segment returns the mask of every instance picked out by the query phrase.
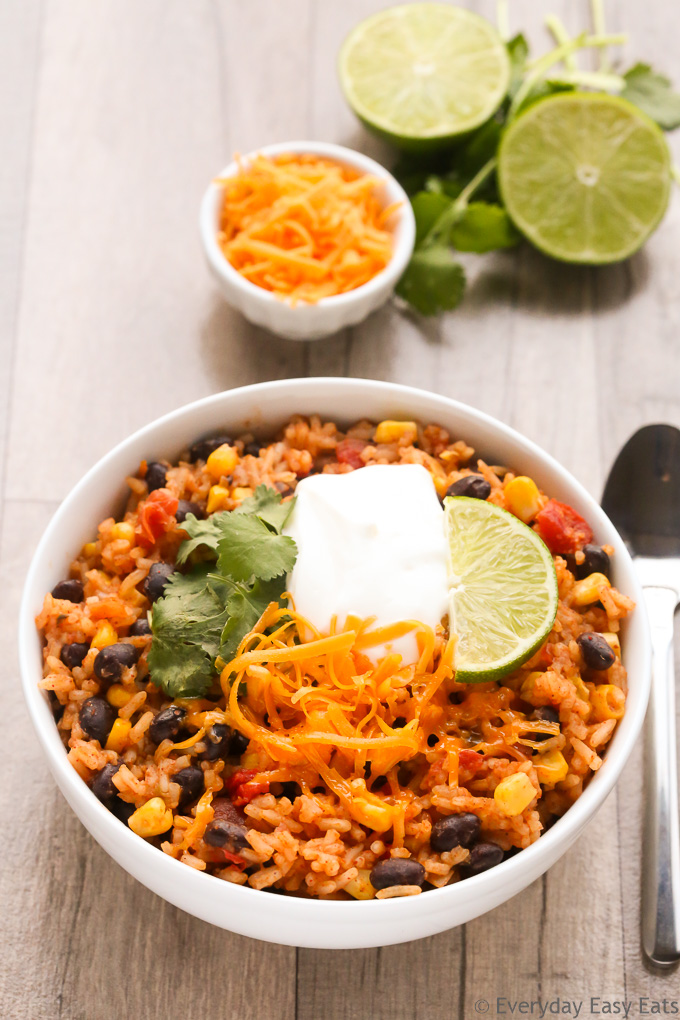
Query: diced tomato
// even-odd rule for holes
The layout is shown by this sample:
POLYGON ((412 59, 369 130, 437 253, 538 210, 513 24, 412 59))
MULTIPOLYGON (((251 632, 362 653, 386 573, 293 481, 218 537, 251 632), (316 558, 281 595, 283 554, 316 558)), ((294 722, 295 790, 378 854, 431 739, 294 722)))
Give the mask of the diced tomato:
POLYGON ((459 753, 459 766, 469 771, 475 771, 483 763, 483 756, 477 752, 463 748, 459 753))
POLYGON ((363 467, 364 463, 361 457, 361 453, 367 444, 362 440, 349 437, 342 440, 338 445, 336 449, 336 455, 338 462, 349 465, 354 469, 363 467))
POLYGON ((248 862, 242 857, 225 849, 221 848, 221 853, 223 854, 225 861, 231 862, 234 865, 241 871, 248 867, 248 862))
POLYGON ((225 785, 231 796, 232 803, 236 806, 242 806, 248 803, 257 795, 269 792, 270 787, 269 782, 259 783, 252 782, 253 777, 257 774, 257 770, 249 769, 239 769, 226 781, 225 785))
POLYGON ((174 524, 179 501, 166 489, 160 488, 153 491, 146 500, 139 505, 137 534, 144 543, 151 545, 174 524))
POLYGON ((536 516, 537 531, 553 554, 567 554, 574 553, 593 539, 593 533, 588 523, 570 506, 551 498, 546 505, 536 516))

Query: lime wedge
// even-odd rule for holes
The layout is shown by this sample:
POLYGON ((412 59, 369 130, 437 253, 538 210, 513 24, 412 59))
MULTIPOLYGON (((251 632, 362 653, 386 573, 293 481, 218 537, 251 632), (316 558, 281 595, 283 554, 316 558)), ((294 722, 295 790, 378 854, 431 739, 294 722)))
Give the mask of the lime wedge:
POLYGON ((537 534, 510 513, 484 500, 462 497, 450 497, 445 500, 445 521, 449 548, 450 626, 457 639, 455 654, 456 680, 463 682, 480 682, 499 679, 518 667, 532 655, 548 636, 555 618, 558 601, 557 579, 551 553, 537 534))
POLYGON ((669 148, 659 127, 637 108, 623 99, 603 94, 572 92, 551 96, 532 105, 506 131, 499 149, 498 179, 503 199, 511 218, 529 241, 551 257, 571 263, 602 264, 624 260, 641 246, 661 221, 668 203, 671 180, 669 148))
POLYGON ((464 9, 440 3, 419 3, 395 7, 377 13, 358 24, 343 44, 339 58, 339 72, 342 89, 351 107, 368 128, 402 148, 414 150, 441 145, 479 126, 494 114, 507 92, 510 76, 510 64, 505 45, 493 26, 483 18, 464 9))

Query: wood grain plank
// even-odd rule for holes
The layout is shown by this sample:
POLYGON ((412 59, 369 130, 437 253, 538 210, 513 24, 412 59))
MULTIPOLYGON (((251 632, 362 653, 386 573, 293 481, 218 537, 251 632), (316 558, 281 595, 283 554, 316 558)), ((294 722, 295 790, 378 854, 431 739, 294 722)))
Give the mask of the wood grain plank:
MULTIPOLYGON (((288 78, 284 25, 291 36, 297 28, 281 17, 281 45, 272 56, 245 5, 221 5, 225 28, 215 21, 213 5, 205 0, 188 6, 177 0, 140 5, 110 1, 82 8, 65 0, 53 0, 47 4, 43 71, 37 109, 37 130, 26 241, 25 283, 20 314, 7 488, 13 498, 61 498, 89 464, 136 427, 179 404, 225 387, 302 372, 303 348, 250 328, 221 301, 203 263, 196 228, 199 199, 207 182, 241 143, 249 117, 230 126, 226 116, 241 108, 250 74, 247 59, 263 68, 264 86, 271 96, 282 93, 277 83, 288 78), (45 421, 58 422, 59 441, 40 478, 23 470, 27 455, 43 441, 45 421)), ((301 130, 282 107, 276 113, 283 135, 301 130)))
MULTIPOLYGON (((0 161, 0 349, 2 353, 0 360, 0 493, 4 490, 5 456, 9 427, 9 401, 23 262, 23 246, 28 174, 33 133, 33 113, 39 58, 42 0, 10 0, 0 7, 0 94, 6 101, 0 103, 0 135, 3 157, 0 161)), ((0 515, 2 503, 0 494, 0 515)))

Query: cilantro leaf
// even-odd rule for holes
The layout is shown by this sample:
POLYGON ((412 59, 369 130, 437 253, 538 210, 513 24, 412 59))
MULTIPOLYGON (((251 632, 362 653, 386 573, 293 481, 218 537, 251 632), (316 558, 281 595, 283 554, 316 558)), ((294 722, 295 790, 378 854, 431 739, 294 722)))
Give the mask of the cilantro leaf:
POLYGON ((670 79, 661 73, 653 71, 650 65, 638 62, 623 75, 626 82, 624 90, 620 93, 622 97, 635 105, 655 121, 665 130, 672 130, 680 126, 680 94, 674 91, 670 79))
POLYGON ((220 522, 221 535, 217 547, 219 572, 238 582, 250 582, 254 577, 266 581, 291 571, 295 562, 297 549, 293 539, 275 534, 259 517, 229 513, 220 522))
POLYGON ((211 658, 199 644, 184 642, 154 634, 148 658, 153 682, 160 687, 172 698, 189 698, 200 697, 211 688, 214 672, 211 658))
POLYGON ((411 202, 416 222, 416 246, 421 243, 444 211, 451 207, 451 200, 442 192, 421 191, 414 196, 411 202))
POLYGON ((256 516, 276 532, 276 534, 280 534, 292 510, 295 501, 293 499, 284 503, 280 493, 265 485, 259 485, 256 489, 254 495, 245 499, 233 513, 238 514, 248 514, 256 516))
POLYGON ((500 205, 481 202, 474 202, 469 204, 451 228, 450 239, 454 247, 460 251, 483 253, 497 249, 515 247, 521 238, 504 208, 500 205))
POLYGON ((152 612, 152 626, 153 638, 148 658, 152 681, 173 697, 198 697, 210 688, 213 674, 212 661, 218 652, 227 616, 226 606, 228 590, 224 583, 208 576, 208 566, 197 566, 189 575, 172 574, 166 586, 164 596, 155 603, 152 612))
POLYGON ((415 251, 407 268, 396 288, 396 293, 423 315, 427 316, 455 308, 461 301, 465 287, 465 276, 463 268, 446 246, 434 245, 415 251))
POLYGON ((258 580, 249 588, 243 585, 237 585, 227 603, 228 618, 221 635, 220 657, 227 661, 234 656, 241 641, 257 622, 270 602, 278 601, 284 590, 285 577, 281 576, 266 582, 258 580))
POLYGON ((181 528, 190 536, 179 547, 176 561, 178 565, 182 565, 188 561, 192 554, 201 547, 203 547, 217 555, 217 543, 221 535, 220 524, 220 518, 229 511, 212 514, 207 520, 199 520, 192 514, 187 514, 181 528))
POLYGON ((217 671, 217 657, 231 658, 242 639, 255 624, 271 601, 278 601, 283 593, 287 574, 293 567, 297 548, 291 538, 280 534, 294 502, 283 504, 279 493, 263 485, 235 511, 225 511, 214 514, 204 521, 188 514, 183 526, 189 537, 180 547, 177 562, 181 565, 201 549, 212 562, 195 563, 187 573, 172 573, 161 597, 154 603, 151 619, 153 637, 148 658, 152 681, 172 697, 199 697, 210 689, 217 671))

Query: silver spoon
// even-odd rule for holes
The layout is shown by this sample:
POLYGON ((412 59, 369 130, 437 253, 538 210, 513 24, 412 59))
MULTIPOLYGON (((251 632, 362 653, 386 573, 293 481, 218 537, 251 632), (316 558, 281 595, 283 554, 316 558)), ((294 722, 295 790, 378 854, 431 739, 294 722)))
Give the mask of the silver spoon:
POLYGON ((651 425, 638 430, 622 448, 612 468, 604 490, 602 506, 630 548, 644 591, 652 635, 652 685, 647 721, 647 757, 645 775, 645 823, 643 843, 642 902, 642 945, 645 955, 656 966, 669 967, 680 961, 680 852, 675 711, 675 678, 673 648, 673 616, 680 599, 680 430, 668 425, 651 425))

